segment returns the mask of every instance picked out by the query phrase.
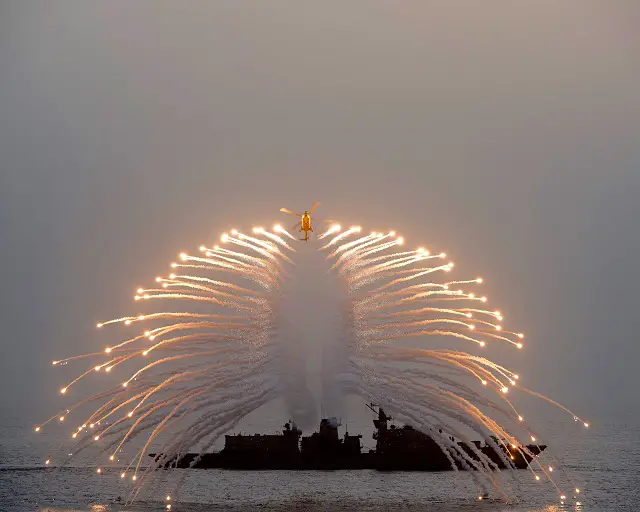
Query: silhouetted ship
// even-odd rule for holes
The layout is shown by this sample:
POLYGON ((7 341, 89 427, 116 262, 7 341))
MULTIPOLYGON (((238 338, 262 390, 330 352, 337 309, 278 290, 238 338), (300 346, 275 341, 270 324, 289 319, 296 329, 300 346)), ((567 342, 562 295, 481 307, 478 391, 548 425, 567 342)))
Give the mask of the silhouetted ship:
MULTIPOLYGON (((207 453, 188 453, 178 458, 162 461, 162 455, 148 454, 165 467, 205 469, 215 468, 245 470, 324 470, 347 469, 373 469, 385 471, 444 471, 453 469, 451 460, 430 436, 407 425, 400 428, 389 424, 391 418, 380 407, 376 412, 374 403, 368 407, 377 414, 373 436, 376 441, 376 449, 363 452, 361 444, 362 435, 350 435, 347 431, 342 439, 338 435, 339 422, 335 418, 321 419, 319 431, 302 438, 302 432, 291 422, 286 423, 281 434, 269 435, 226 435, 224 449, 219 452, 207 453)), ((545 449, 546 445, 504 446, 497 442, 501 454, 491 445, 474 440, 474 447, 462 442, 456 442, 472 459, 479 460, 476 449, 485 455, 501 469, 506 469, 509 464, 516 469, 526 469, 531 460, 545 449)), ((468 469, 456 460, 457 469, 468 469)))

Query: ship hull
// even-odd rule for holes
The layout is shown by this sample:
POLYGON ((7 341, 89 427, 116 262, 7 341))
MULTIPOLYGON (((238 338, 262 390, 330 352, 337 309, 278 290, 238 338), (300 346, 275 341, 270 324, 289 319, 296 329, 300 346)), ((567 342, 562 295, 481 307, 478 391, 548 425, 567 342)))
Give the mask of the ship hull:
MULTIPOLYGON (((203 454, 187 453, 179 458, 162 463, 163 468, 250 470, 360 470, 433 472, 450 471, 454 469, 443 452, 416 452, 409 454, 380 455, 375 453, 362 453, 358 455, 339 457, 308 457, 300 456, 279 457, 275 455, 254 454, 250 456, 239 456, 235 454, 227 454, 223 451, 203 454)), ((511 461, 511 467, 517 469, 526 469, 533 458, 529 455, 523 456, 518 452, 511 461)), ((480 450, 486 455, 501 469, 507 469, 507 464, 493 449, 485 447, 480 450)), ((535 456, 547 447, 530 445, 526 448, 535 456)), ((456 469, 460 470, 471 469, 470 465, 464 466, 458 462, 456 469)), ((157 461, 160 459, 155 454, 149 454, 157 461)), ((478 460, 475 453, 472 458, 478 460)))

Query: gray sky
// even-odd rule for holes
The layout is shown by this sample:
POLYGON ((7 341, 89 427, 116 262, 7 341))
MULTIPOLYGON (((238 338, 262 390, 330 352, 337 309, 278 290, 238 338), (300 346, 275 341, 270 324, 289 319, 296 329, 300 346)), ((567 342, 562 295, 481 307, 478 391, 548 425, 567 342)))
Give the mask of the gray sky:
POLYGON ((232 226, 245 227, 280 219, 279 207, 303 209, 317 199, 323 202, 318 214, 375 229, 396 228, 414 246, 423 245, 452 254, 461 276, 484 276, 489 297, 527 337, 526 351, 502 360, 521 369, 527 384, 572 406, 586 416, 640 406, 638 269, 640 200, 640 9, 631 2, 564 1, 402 2, 85 1, 4 1, 0 4, 0 237, 1 321, 0 402, 3 411, 46 414, 55 388, 73 373, 50 367, 50 360, 104 346, 93 328, 96 321, 132 311, 131 290, 152 280, 180 250, 194 248, 232 226))

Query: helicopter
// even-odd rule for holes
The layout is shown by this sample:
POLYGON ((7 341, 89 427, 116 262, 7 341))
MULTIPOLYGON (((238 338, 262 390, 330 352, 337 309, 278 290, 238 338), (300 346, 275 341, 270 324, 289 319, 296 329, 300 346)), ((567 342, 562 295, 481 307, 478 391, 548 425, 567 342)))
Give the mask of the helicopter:
MULTIPOLYGON (((286 208, 281 208, 280 211, 286 213, 300 217, 302 218, 298 223, 293 226, 293 230, 299 226, 300 226, 299 232, 305 232, 305 237, 299 240, 305 241, 309 241, 309 232, 313 232, 313 229, 311 225, 311 215, 314 210, 320 205, 320 202, 316 201, 309 210, 305 210, 303 214, 296 213, 286 208)), ((334 222, 330 220, 317 219, 313 219, 323 222, 334 222)))

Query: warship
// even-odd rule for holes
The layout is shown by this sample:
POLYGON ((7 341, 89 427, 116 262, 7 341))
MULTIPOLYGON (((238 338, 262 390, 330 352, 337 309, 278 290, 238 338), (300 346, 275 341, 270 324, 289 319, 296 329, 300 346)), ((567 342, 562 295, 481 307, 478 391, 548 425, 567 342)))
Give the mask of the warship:
MULTIPOLYGON (((341 470, 370 469, 382 471, 445 471, 455 469, 450 458, 431 436, 408 425, 400 427, 389 423, 393 420, 383 409, 373 404, 367 404, 377 417, 373 422, 375 429, 373 436, 377 448, 363 451, 361 442, 362 434, 350 435, 347 430, 341 439, 338 433, 339 421, 335 418, 325 418, 321 420, 318 432, 303 437, 301 432, 291 420, 285 424, 280 434, 226 435, 224 447, 221 451, 208 453, 188 453, 165 460, 161 454, 149 453, 162 468, 172 468, 256 470, 341 470)), ((478 451, 485 455, 500 469, 512 468, 526 469, 533 458, 545 449, 547 445, 504 446, 494 437, 495 445, 474 440, 473 446, 449 436, 450 442, 456 442, 473 460, 479 460, 478 451)), ((463 470, 469 468, 456 461, 457 469, 463 470)))

